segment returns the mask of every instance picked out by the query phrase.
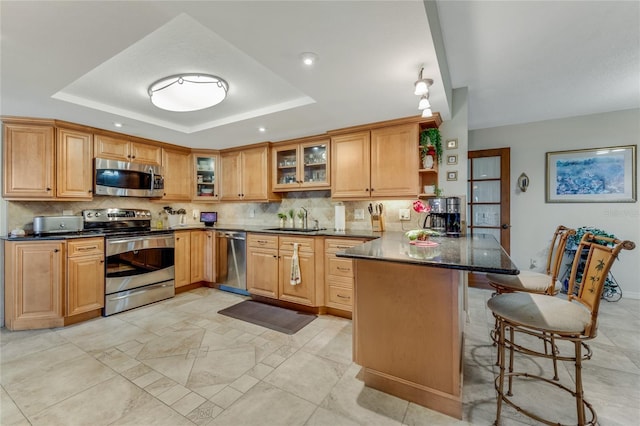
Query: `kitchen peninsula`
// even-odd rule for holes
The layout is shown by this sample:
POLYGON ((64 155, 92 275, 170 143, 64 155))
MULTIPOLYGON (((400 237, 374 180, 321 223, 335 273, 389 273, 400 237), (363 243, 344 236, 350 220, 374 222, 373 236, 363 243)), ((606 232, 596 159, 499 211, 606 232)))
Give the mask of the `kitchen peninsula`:
POLYGON ((388 232, 380 238, 338 253, 338 257, 354 258, 353 360, 362 367, 363 379, 366 385, 462 420, 463 357, 465 310, 465 273, 470 271, 515 274, 520 272, 493 236, 485 235, 456 238, 435 238, 422 246, 411 244, 402 233, 388 232))

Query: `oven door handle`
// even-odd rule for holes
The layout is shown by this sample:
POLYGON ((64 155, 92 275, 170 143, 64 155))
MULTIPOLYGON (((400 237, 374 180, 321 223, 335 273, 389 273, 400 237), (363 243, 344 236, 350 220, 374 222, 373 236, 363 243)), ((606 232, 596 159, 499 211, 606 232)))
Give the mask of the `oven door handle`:
MULTIPOLYGON (((149 289, 144 287, 143 288, 134 290, 132 291, 128 291, 127 294, 119 296, 109 298, 109 300, 113 301, 117 300, 126 299, 136 294, 143 293, 149 291, 149 289)), ((166 287, 173 286, 173 284, 164 284, 156 287, 157 288, 162 288, 166 287)))
POLYGON ((162 240, 168 238, 173 238, 171 234, 164 234, 162 235, 153 236, 131 237, 126 237, 118 240, 114 239, 107 239, 107 244, 117 244, 135 242, 143 241, 162 240))
POLYGON ((151 167, 150 166, 149 171, 151 175, 150 184, 150 189, 151 193, 152 193, 154 189, 155 177, 153 167, 151 167))

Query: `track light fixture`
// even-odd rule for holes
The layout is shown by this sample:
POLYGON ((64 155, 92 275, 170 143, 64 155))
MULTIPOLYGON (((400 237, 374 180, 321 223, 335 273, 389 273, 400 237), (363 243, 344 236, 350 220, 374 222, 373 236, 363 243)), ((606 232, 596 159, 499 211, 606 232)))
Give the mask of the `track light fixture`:
POLYGON ((427 79, 423 78, 423 73, 424 67, 421 67, 418 77, 418 79, 414 84, 414 94, 418 96, 426 95, 430 92, 428 88, 433 84, 433 79, 427 79))
POLYGON ((433 114, 431 110, 431 105, 429 101, 429 88, 433 83, 432 79, 423 78, 424 65, 420 70, 418 76, 418 80, 414 84, 414 94, 421 97, 417 108, 422 111, 422 117, 425 118, 431 117, 433 114))

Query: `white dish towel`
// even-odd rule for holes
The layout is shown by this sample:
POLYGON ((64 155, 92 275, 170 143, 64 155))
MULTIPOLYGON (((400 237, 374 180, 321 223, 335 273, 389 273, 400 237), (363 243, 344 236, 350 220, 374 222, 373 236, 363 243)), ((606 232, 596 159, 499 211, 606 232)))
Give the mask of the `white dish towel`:
POLYGON ((299 262, 298 248, 299 244, 297 243, 293 243, 293 253, 291 261, 290 284, 294 286, 301 283, 301 278, 299 262))

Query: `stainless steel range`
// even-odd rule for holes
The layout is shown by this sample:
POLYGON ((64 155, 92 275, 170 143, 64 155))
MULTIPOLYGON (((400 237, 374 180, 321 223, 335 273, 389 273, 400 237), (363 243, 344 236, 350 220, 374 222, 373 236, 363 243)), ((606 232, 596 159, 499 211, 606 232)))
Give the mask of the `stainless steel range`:
POLYGON ((175 296, 174 281, 174 235, 167 231, 151 231, 151 214, 149 210, 130 209, 96 209, 82 211, 84 231, 97 231, 105 233, 105 269, 105 305, 103 313, 106 316, 175 296))

